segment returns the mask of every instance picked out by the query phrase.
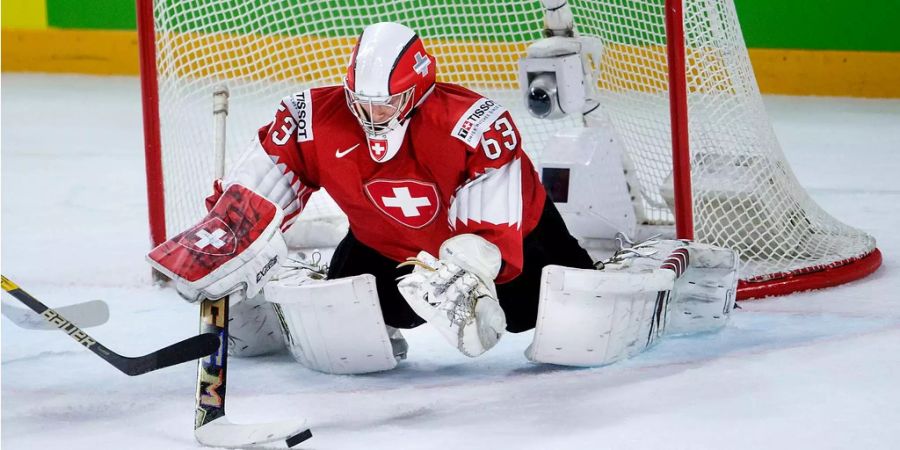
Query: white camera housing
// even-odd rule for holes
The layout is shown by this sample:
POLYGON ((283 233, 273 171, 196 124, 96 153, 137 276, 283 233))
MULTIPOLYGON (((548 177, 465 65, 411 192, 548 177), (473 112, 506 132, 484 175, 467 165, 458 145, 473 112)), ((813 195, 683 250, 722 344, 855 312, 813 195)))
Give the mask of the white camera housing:
POLYGON ((539 166, 542 183, 559 211, 571 233, 581 239, 593 239, 612 240, 619 231, 629 236, 635 236, 637 224, 633 200, 628 187, 634 183, 626 175, 623 144, 610 126, 602 125, 597 127, 569 128, 559 130, 548 142, 539 166))
POLYGON ((582 64, 582 43, 576 38, 572 38, 555 36, 537 41, 529 46, 525 58, 520 59, 519 66, 520 89, 528 110, 534 117, 544 119, 557 119, 569 114, 581 114, 585 106, 585 76, 582 64))

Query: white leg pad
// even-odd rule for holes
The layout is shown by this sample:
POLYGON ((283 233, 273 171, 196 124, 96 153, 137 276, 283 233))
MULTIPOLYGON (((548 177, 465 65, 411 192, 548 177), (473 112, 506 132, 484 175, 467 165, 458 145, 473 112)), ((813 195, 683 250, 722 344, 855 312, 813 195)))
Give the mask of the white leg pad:
POLYGON ((738 269, 739 257, 735 251, 706 244, 688 243, 685 247, 688 251, 689 259, 686 271, 676 280, 669 306, 665 335, 681 335, 715 331, 725 326, 734 307, 738 280, 738 269))
POLYGON ((543 269, 539 309, 533 342, 526 351, 526 357, 531 361, 572 366, 596 366, 608 364, 640 352, 652 345, 661 334, 665 324, 666 303, 676 275, 672 270, 645 268, 636 271, 616 270, 589 270, 550 265, 543 269))
POLYGON ((676 240, 663 240, 643 247, 629 256, 606 264, 603 270, 587 270, 548 265, 543 272, 539 311, 533 342, 525 352, 531 361, 576 366, 594 366, 608 364, 634 355, 649 347, 662 335, 677 335, 716 331, 726 324, 734 306, 737 283, 738 256, 734 251, 716 246, 676 240))
POLYGON ((405 358, 406 342, 397 330, 388 330, 384 322, 377 294, 374 276, 367 274, 333 280, 310 281, 299 285, 291 284, 269 283, 265 288, 266 299, 276 305, 276 309, 280 314, 286 341, 294 358, 307 368, 329 374, 358 374, 390 370, 397 366, 399 360, 405 358))
POLYGON ((285 350, 285 344, 279 319, 272 304, 265 301, 263 295, 261 294, 251 298, 245 299, 230 306, 228 355, 236 357, 249 357, 277 353, 285 350))

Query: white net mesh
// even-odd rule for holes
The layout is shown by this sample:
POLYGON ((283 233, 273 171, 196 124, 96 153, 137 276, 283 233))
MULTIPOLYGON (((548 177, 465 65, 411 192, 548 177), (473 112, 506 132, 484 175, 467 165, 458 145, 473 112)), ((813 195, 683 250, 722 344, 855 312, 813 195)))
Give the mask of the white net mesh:
MULTIPOLYGON (((340 84, 354 41, 366 24, 392 20, 416 29, 438 61, 438 80, 463 84, 509 107, 522 133, 526 151, 539 163, 541 150, 555 130, 584 124, 581 118, 540 122, 525 112, 517 90, 518 61, 528 44, 542 37, 544 11, 540 1, 508 0, 475 1, 451 0, 270 2, 265 0, 156 0, 154 4, 167 232, 171 236, 195 222, 204 213, 203 202, 213 178, 211 94, 214 86, 226 82, 231 90, 226 162, 233 161, 272 115, 281 97, 307 87, 340 84)), ((684 0, 684 17, 696 240, 735 248, 743 254, 742 279, 766 279, 783 273, 812 270, 861 257, 874 249, 874 238, 836 221, 812 202, 788 168, 764 110, 731 0, 684 0)), ((640 185, 636 190, 638 215, 646 224, 671 224, 672 216, 664 192, 672 168, 663 0, 571 0, 577 33, 602 40, 601 103, 624 142, 640 185)), ((326 195, 317 194, 294 229, 321 230, 310 234, 331 239, 342 237, 341 213, 326 195)))

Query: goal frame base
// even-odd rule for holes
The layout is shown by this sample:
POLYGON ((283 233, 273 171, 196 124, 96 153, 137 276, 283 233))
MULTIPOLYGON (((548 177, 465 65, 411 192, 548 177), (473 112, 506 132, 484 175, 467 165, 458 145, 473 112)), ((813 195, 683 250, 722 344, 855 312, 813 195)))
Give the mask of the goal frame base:
POLYGON ((737 300, 761 299, 766 297, 781 296, 793 293, 832 287, 867 277, 878 269, 882 262, 882 256, 880 250, 876 248, 866 255, 854 259, 842 261, 816 271, 785 274, 777 278, 763 281, 740 280, 738 285, 737 300))

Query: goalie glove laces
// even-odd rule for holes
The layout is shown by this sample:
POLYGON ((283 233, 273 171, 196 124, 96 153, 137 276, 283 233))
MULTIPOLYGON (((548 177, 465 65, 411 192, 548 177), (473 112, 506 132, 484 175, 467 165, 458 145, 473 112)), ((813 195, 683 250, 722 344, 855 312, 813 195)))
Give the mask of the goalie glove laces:
POLYGON ((616 264, 621 263, 631 258, 640 257, 648 257, 658 253, 659 250, 654 247, 660 242, 657 238, 661 235, 654 235, 641 242, 636 243, 629 237, 623 233, 619 232, 616 236, 616 240, 618 244, 618 248, 614 254, 609 258, 605 260, 600 260, 594 263, 595 270, 603 270, 607 264, 616 264))
MULTIPOLYGON (((467 273, 464 269, 449 263, 441 263, 442 268, 435 268, 424 261, 416 258, 407 258, 407 260, 399 264, 397 268, 410 266, 419 267, 426 271, 438 273, 436 277, 431 277, 430 284, 432 288, 424 293, 424 300, 431 305, 439 309, 445 310, 448 319, 460 328, 460 334, 464 326, 475 319, 475 307, 479 299, 485 295, 478 293, 478 280, 474 275, 467 273), (464 289, 458 291, 457 295, 446 296, 443 302, 436 302, 431 299, 432 292, 437 298, 443 296, 461 278, 464 289)), ((397 278, 398 282, 413 274, 408 274, 397 278)))

